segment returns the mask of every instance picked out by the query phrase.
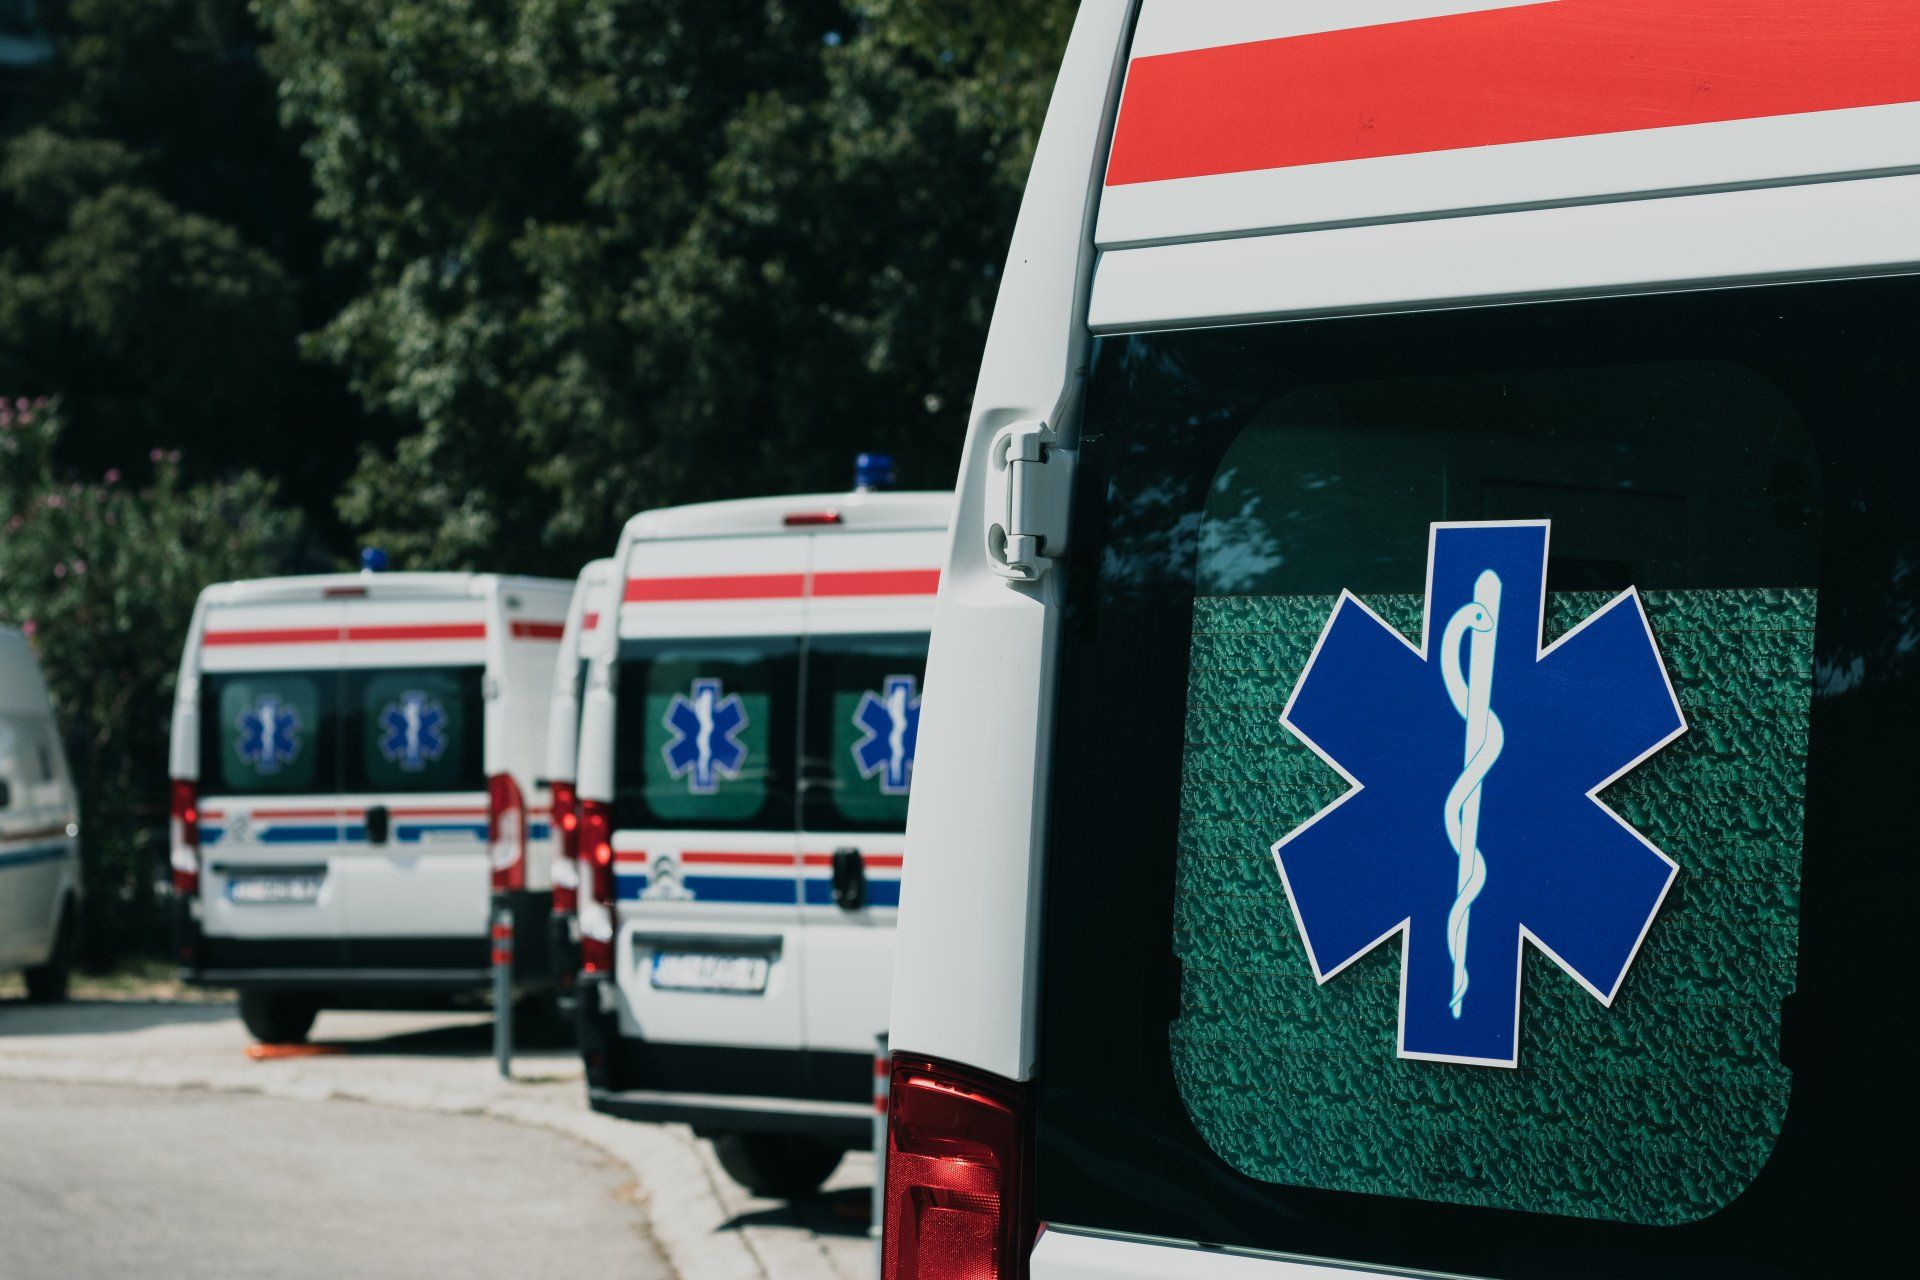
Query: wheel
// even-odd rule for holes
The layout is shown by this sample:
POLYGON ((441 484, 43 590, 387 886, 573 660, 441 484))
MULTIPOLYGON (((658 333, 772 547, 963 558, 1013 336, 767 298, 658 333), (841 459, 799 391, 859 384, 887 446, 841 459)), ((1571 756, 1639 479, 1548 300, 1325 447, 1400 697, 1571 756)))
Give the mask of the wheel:
POLYGON ((70 900, 63 905, 52 949, 46 964, 26 969, 24 979, 29 1000, 38 1003, 63 1002, 68 996, 70 973, 78 939, 73 905, 70 900))
POLYGON ((296 1044, 305 1042, 319 1010, 316 1002, 312 998, 281 992, 243 991, 239 997, 240 1018, 250 1034, 258 1041, 265 1044, 296 1044))
POLYGON ((727 1174, 747 1190, 764 1197, 787 1200, 815 1193, 838 1166, 844 1154, 840 1148, 807 1137, 776 1134, 728 1134, 714 1138, 715 1153, 727 1174))

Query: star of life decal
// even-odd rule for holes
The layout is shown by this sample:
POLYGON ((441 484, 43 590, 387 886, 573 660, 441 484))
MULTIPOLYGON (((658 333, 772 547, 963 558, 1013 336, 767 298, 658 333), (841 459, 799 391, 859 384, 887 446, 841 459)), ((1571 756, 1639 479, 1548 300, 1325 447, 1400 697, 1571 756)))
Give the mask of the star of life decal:
POLYGON ((302 720, 297 709, 274 694, 263 694, 235 720, 234 725, 240 734, 235 750, 259 774, 269 776, 279 773, 281 768, 297 759, 302 745, 302 720))
POLYGON ((880 792, 889 795, 906 795, 909 790, 922 702, 916 694, 918 679, 911 675, 891 675, 884 678, 882 691, 865 691, 853 715, 854 724, 864 735, 851 749, 861 778, 878 779, 880 792))
POLYGON ((739 695, 726 693, 719 678, 697 677, 692 682, 690 695, 675 694, 661 723, 674 737, 661 748, 671 778, 685 779, 691 794, 714 795, 721 779, 738 779, 749 752, 737 735, 749 723, 739 695))
POLYGON ((1543 649, 1548 521, 1438 523, 1431 527, 1423 638, 1417 649, 1350 593, 1343 592, 1282 714, 1283 724, 1342 776, 1352 789, 1273 845, 1274 857, 1317 981, 1323 983, 1396 934, 1402 939, 1398 1050, 1402 1058, 1517 1067, 1523 949, 1529 941, 1603 1003, 1610 1006, 1678 870, 1672 860, 1600 802, 1596 794, 1682 734, 1687 727, 1636 590, 1629 589, 1543 649))
POLYGON ((376 719, 380 736, 379 747, 384 758, 407 772, 421 772, 430 763, 441 760, 447 745, 447 717, 442 704, 422 691, 404 691, 398 698, 387 703, 376 719))

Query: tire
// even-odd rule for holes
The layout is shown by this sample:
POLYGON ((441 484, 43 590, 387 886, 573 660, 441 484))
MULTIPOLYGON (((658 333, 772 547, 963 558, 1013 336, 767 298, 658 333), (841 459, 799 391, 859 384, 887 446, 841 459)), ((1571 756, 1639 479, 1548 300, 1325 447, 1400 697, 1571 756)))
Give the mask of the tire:
POLYGON ((254 1039, 264 1044, 298 1044, 306 1041, 319 1010, 317 1003, 309 997, 280 992, 242 991, 239 997, 239 1011, 242 1022, 254 1039))
POLYGON ((839 1165, 843 1157, 843 1149, 808 1137, 780 1134, 728 1134, 714 1138, 715 1153, 727 1174, 743 1187, 757 1195, 777 1199, 792 1199, 814 1194, 839 1165))
POLYGON ((46 964, 25 969, 24 976, 28 999, 35 1003, 50 1003, 63 1002, 68 998, 70 974, 78 939, 76 919, 72 901, 68 900, 62 908, 52 950, 46 964))

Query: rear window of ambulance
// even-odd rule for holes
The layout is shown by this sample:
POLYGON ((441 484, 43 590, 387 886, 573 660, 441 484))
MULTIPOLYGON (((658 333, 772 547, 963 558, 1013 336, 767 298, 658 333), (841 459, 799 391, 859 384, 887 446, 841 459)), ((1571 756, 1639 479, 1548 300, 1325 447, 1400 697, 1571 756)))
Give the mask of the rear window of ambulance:
POLYGON ((485 790, 481 671, 479 667, 220 673, 203 676, 201 729, 204 785, 210 794, 245 796, 451 792, 485 790))
POLYGON ((615 822, 621 829, 789 830, 793 827, 795 721, 798 693, 798 644, 790 639, 762 639, 623 642, 618 677, 615 770, 615 822))
MULTIPOLYGON (((1891 1156, 1915 1137, 1914 1107, 1853 1037, 1889 1014, 1905 962, 1896 913, 1920 886, 1903 842, 1902 773, 1886 751, 1920 710, 1920 508, 1908 495, 1920 465, 1913 283, 1885 281, 1105 338, 1098 345, 1083 431, 1053 776, 1041 1024, 1038 1207, 1044 1221, 1390 1266, 1488 1277, 1818 1275, 1889 1249, 1915 1178, 1891 1156), (1533 702, 1490 688, 1506 745, 1476 777, 1471 713, 1420 655, 1452 622, 1451 597, 1426 614, 1453 556, 1431 522, 1551 522, 1542 582, 1508 568, 1494 585, 1535 612, 1499 619, 1499 643, 1559 673, 1533 702), (1634 587, 1646 630, 1589 622, 1634 587), (1565 781, 1587 767, 1622 829, 1565 781), (1484 859, 1457 853, 1468 788, 1484 859), (1610 993, 1593 955, 1630 957, 1610 993), (1687 727, 1664 743, 1660 715, 1676 703, 1687 727)), ((1510 663, 1461 680, 1509 682, 1534 678, 1510 663)), ((1527 538, 1528 525, 1473 535, 1527 538)))
POLYGON ((899 636, 819 636, 808 642, 806 665, 803 826, 812 831, 904 832, 919 723, 921 691, 927 652, 926 635, 899 636))

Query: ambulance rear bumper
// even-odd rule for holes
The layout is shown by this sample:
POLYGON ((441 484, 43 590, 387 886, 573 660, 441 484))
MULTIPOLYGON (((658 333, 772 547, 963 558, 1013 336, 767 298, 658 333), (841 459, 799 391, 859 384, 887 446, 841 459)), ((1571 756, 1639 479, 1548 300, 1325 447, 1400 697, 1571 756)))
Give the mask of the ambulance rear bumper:
POLYGON ((639 1090, 617 1091, 596 1088, 588 1090, 591 1109, 628 1120, 688 1124, 701 1136, 732 1133, 781 1133, 807 1136, 850 1149, 872 1145, 873 1105, 780 1097, 760 1097, 639 1090))

